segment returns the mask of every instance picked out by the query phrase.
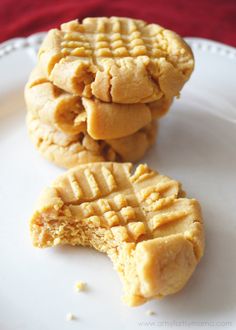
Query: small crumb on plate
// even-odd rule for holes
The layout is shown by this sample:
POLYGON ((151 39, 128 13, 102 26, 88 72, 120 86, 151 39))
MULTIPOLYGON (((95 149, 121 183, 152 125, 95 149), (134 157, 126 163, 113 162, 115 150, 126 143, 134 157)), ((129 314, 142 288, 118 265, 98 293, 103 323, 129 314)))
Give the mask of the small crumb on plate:
POLYGON ((156 314, 155 311, 149 310, 148 311, 147 309, 146 314, 150 316, 152 315, 155 315, 156 314))
POLYGON ((75 288, 76 292, 84 291, 86 288, 86 283, 81 281, 77 281, 75 285, 75 288))
POLYGON ((66 318, 67 321, 75 320, 75 316, 70 312, 71 313, 67 313, 66 318))

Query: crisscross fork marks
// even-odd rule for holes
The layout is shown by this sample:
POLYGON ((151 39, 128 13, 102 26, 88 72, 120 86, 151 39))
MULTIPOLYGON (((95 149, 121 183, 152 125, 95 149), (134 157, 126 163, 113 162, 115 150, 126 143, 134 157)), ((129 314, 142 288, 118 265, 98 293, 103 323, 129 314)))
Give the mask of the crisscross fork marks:
POLYGON ((131 57, 146 56, 153 57, 160 55, 165 57, 167 46, 166 42, 160 33, 163 29, 157 26, 154 33, 147 28, 147 24, 143 22, 141 23, 137 21, 129 19, 120 19, 116 17, 113 17, 108 20, 103 18, 95 19, 85 19, 82 24, 78 24, 77 31, 70 31, 64 32, 61 44, 62 49, 61 52, 66 56, 90 57, 94 58, 101 57, 131 57), (92 25, 92 29, 89 30, 88 26, 92 25), (88 22, 91 24, 86 24, 88 22))

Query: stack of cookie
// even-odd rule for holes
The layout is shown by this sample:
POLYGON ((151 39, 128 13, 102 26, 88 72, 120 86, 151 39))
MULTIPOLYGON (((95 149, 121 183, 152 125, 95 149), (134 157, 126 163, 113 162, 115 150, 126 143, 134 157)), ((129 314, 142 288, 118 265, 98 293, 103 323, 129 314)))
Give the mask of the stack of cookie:
POLYGON ((156 138, 156 121, 167 112, 175 96, 179 96, 180 90, 191 75, 194 65, 193 55, 189 47, 178 35, 155 24, 148 24, 140 20, 112 17, 110 18, 85 18, 81 24, 76 20, 61 25, 61 30, 55 29, 49 31, 39 51, 38 62, 30 77, 25 89, 25 97, 28 110, 27 119, 28 130, 32 140, 43 156, 60 166, 69 168, 81 163, 104 161, 136 161, 141 158, 156 138))

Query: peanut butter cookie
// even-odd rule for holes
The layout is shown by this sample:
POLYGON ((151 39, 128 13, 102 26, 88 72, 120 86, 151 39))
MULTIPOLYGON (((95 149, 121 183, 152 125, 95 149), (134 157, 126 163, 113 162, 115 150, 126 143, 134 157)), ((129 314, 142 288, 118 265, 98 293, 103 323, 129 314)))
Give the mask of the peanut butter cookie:
POLYGON ((33 143, 43 157, 57 165, 62 167, 69 168, 73 167, 77 165, 89 162, 110 161, 136 161, 142 158, 146 152, 155 141, 156 137, 156 123, 152 122, 132 135, 118 139, 98 140, 93 140, 87 132, 85 131, 73 135, 64 133, 52 126, 44 123, 37 117, 28 112, 27 117, 27 126, 29 135, 33 143))
POLYGON ((93 163, 79 166, 58 177, 43 193, 31 219, 30 226, 33 244, 40 248, 64 244, 89 246, 107 254, 113 262, 115 268, 118 272, 124 285, 124 299, 126 303, 132 306, 141 304, 151 299, 172 294, 182 289, 191 276, 203 254, 204 248, 204 231, 199 203, 194 199, 186 198, 179 182, 151 170, 145 165, 139 165, 133 173, 132 165, 127 163, 110 163, 93 163))
POLYGON ((192 51, 182 38, 173 32, 155 24, 148 24, 144 21, 128 18, 110 17, 112 18, 100 17, 96 18, 86 18, 80 23, 76 20, 61 25, 61 29, 53 29, 49 31, 39 51, 39 61, 47 78, 60 88, 74 94, 89 98, 94 97, 104 102, 123 103, 133 104, 138 103, 148 103, 161 99, 163 96, 168 99, 178 96, 183 86, 190 76, 194 67, 194 61, 192 51))
POLYGON ((28 110, 36 116, 43 122, 52 126, 66 134, 77 134, 86 130, 91 137, 96 140, 105 139, 115 139, 124 137, 133 134, 148 124, 154 119, 162 117, 168 110, 172 102, 172 99, 166 99, 163 97, 157 101, 145 104, 144 103, 130 104, 106 103, 93 98, 89 99, 84 97, 73 95, 57 87, 45 77, 39 65, 33 71, 25 88, 25 99, 28 110))

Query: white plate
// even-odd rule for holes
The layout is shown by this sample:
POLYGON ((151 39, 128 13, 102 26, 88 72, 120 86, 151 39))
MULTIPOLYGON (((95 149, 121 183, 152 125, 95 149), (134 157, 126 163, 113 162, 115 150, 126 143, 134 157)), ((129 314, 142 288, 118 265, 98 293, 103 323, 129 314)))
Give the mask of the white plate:
POLYGON ((235 209, 236 201, 236 155, 235 151, 236 135, 236 50, 218 43, 201 39, 188 38, 196 56, 196 69, 191 80, 185 87, 180 100, 176 101, 170 113, 162 120, 158 141, 144 160, 152 167, 181 181, 188 194, 201 202, 205 221, 207 244, 205 256, 191 279, 182 292, 160 301, 153 301, 137 308, 128 308, 121 303, 122 287, 119 279, 107 257, 90 249, 65 247, 41 250, 32 247, 29 235, 28 219, 33 210, 33 206, 42 188, 63 171, 42 159, 33 147, 27 136, 25 124, 25 108, 23 98, 23 87, 34 64, 35 50, 43 35, 37 35, 26 39, 15 39, 0 46, 0 70, 1 74, 0 87, 0 173, 1 177, 0 192, 1 211, 0 220, 0 329, 4 330, 117 329, 189 328, 200 329, 214 326, 220 329, 230 327, 235 330, 236 324, 235 308, 236 302, 236 251, 235 247, 236 235, 235 209), (87 281, 89 288, 88 292, 76 294, 73 287, 77 280, 87 281), (68 312, 74 313, 79 319, 69 322, 64 320, 68 312), (156 316, 146 316, 147 309, 156 311, 156 316))

